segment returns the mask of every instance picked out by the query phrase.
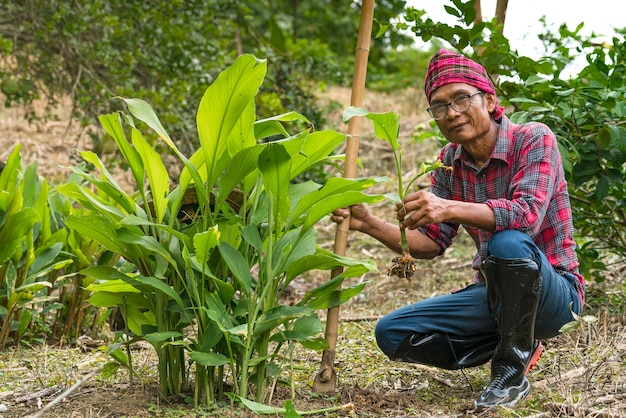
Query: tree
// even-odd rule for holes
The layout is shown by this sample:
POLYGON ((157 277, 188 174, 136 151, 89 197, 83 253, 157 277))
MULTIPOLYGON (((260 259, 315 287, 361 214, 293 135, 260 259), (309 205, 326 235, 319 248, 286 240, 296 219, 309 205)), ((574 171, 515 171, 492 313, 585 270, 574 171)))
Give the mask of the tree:
MULTIPOLYGON (((116 96, 140 97, 151 103, 171 129, 173 136, 186 149, 195 149, 195 120, 191 118, 203 92, 219 72, 231 64, 239 53, 247 52, 269 60, 268 82, 257 102, 260 115, 271 115, 288 108, 298 108, 318 127, 325 123, 310 81, 330 83, 346 81, 350 75, 359 15, 359 3, 350 0, 314 2, 275 0, 251 1, 219 0, 157 0, 150 2, 111 0, 26 0, 14 1, 2 0, 0 23, 0 86, 6 97, 5 106, 19 105, 30 106, 35 98, 43 97, 53 106, 68 95, 72 101, 72 114, 86 126, 93 126, 98 115, 115 110, 116 102, 109 99, 116 96)), ((383 0, 376 9, 380 20, 386 21, 403 12, 404 0, 383 0)), ((380 39, 373 53, 382 56, 393 46, 408 43, 410 37, 392 32, 380 39)), ((29 119, 37 117, 31 107, 29 119)), ((94 131, 94 142, 100 140, 94 131)))

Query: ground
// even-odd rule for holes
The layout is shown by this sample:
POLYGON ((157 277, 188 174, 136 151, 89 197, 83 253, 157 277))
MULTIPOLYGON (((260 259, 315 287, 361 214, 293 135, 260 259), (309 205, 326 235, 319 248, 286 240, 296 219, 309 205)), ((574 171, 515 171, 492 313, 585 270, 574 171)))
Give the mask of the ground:
MULTIPOLYGON (((446 371, 388 360, 375 345, 373 331, 377 318, 410 302, 459 288, 469 283, 472 252, 469 238, 465 235, 442 257, 432 261, 418 263, 416 275, 410 283, 386 276, 393 254, 369 238, 352 233, 349 240, 348 255, 373 258, 381 271, 358 279, 369 282, 364 292, 341 307, 340 331, 336 356, 337 386, 335 393, 328 395, 316 394, 311 387, 320 363, 321 353, 304 350, 296 351, 289 369, 292 374, 283 376, 274 388, 269 404, 279 407, 292 398, 297 410, 303 413, 317 411, 314 416, 394 417, 466 417, 483 416, 472 409, 473 402, 490 378, 488 365, 463 371, 446 371), (321 412, 340 406, 346 406, 333 412, 321 412)), ((102 354, 83 344, 75 346, 44 345, 33 348, 8 349, 0 353, 0 403, 7 408, 0 417, 36 416, 38 409, 55 400, 63 399, 44 415, 50 417, 252 417, 257 415, 226 400, 212 410, 194 409, 183 399, 159 399, 154 354, 149 345, 133 345, 134 368, 138 375, 132 383, 126 373, 120 372, 110 379, 97 374, 89 375, 108 359, 102 354), (84 380, 74 391, 63 396, 64 392, 84 380)), ((546 351, 536 368, 529 373, 533 388, 531 396, 514 409, 501 409, 488 416, 572 417, 626 417, 626 355, 624 299, 619 269, 599 283, 590 283, 588 289, 592 302, 585 307, 586 319, 580 329, 545 342, 546 351)), ((54 181, 63 178, 61 167, 78 162, 76 149, 90 149, 92 144, 86 135, 80 135, 77 125, 68 125, 67 116, 59 109, 58 120, 33 124, 24 123, 20 109, 1 109, 0 114, 0 160, 4 160, 16 144, 21 144, 25 164, 37 160, 40 174, 54 181)), ((409 91, 395 95, 366 94, 366 107, 372 111, 394 110, 402 115, 401 140, 405 147, 406 172, 413 170, 422 161, 432 161, 437 144, 415 144, 410 136, 425 120, 419 115, 424 109, 417 99, 419 92, 409 91)), ((386 144, 371 137, 371 127, 364 124, 360 148, 360 155, 366 175, 393 175, 394 160, 386 144)), ((320 224, 318 232, 324 247, 332 249, 335 224, 320 224)), ((346 105, 349 101, 350 91, 334 88, 328 95, 346 105)), ((295 297, 313 281, 325 278, 309 278, 294 282, 295 297)), ((377 215, 389 217, 390 203, 382 203, 371 208, 377 215)), ((345 125, 337 119, 337 129, 346 130, 345 125)))

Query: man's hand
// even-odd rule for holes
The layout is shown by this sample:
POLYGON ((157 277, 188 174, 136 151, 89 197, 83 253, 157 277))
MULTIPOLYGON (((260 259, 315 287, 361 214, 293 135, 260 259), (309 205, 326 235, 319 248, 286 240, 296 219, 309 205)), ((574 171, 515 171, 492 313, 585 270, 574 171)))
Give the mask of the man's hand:
POLYGON ((404 198, 402 203, 396 205, 396 216, 401 226, 407 229, 415 229, 420 226, 440 223, 446 221, 446 213, 449 201, 439 198, 432 193, 426 190, 422 190, 408 195, 404 198))
POLYGON ((367 228, 367 221, 371 216, 363 204, 358 204, 347 208, 341 208, 334 211, 331 217, 332 221, 339 224, 345 220, 350 215, 350 223, 349 228, 350 230, 363 231, 367 228))

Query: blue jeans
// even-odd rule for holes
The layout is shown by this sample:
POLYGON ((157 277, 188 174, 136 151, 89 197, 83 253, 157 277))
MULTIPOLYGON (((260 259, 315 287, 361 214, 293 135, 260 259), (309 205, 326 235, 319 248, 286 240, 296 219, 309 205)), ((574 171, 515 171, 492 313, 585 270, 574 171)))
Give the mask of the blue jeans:
MULTIPOLYGON (((399 344, 414 333, 427 334, 434 332, 439 332, 461 337, 466 336, 483 335, 493 333, 495 338, 497 332, 488 306, 487 289, 485 283, 476 283, 458 292, 434 297, 406 306, 390 313, 379 320, 375 329, 377 344, 386 355, 393 358, 399 344)), ((582 307, 576 284, 577 280, 574 275, 559 275, 550 264, 545 255, 535 244, 527 234, 512 229, 495 233, 489 243, 490 256, 508 259, 531 259, 538 265, 542 280, 542 288, 535 325, 535 339, 546 339, 556 336, 562 325, 573 320, 572 311, 579 315, 582 307)))

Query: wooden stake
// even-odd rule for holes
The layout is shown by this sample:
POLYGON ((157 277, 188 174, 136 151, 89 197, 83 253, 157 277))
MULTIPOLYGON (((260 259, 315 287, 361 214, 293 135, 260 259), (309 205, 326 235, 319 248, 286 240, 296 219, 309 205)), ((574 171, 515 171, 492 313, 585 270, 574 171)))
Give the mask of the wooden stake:
MULTIPOLYGON (((363 0, 361 10, 359 31, 355 56, 355 64, 352 89, 351 101, 350 105, 354 107, 362 107, 364 94, 368 60, 371 38, 374 9, 374 0, 363 0)), ((325 336, 329 348, 323 352, 320 369, 314 381, 313 390, 319 393, 331 393, 335 391, 336 385, 336 373, 334 365, 336 344, 338 335, 339 306, 328 309, 325 336)), ((362 117, 354 117, 349 120, 346 153, 344 164, 344 178, 354 178, 356 174, 357 161, 362 117)), ((335 254, 343 256, 346 252, 348 234, 350 221, 349 216, 341 224, 337 225, 334 250, 335 254)), ((331 272, 331 279, 342 273, 342 269, 336 269, 331 272)))

